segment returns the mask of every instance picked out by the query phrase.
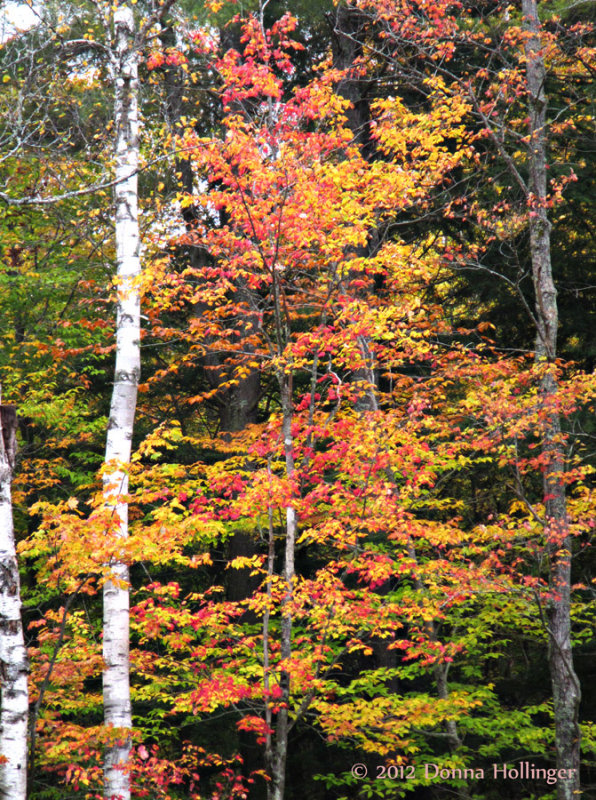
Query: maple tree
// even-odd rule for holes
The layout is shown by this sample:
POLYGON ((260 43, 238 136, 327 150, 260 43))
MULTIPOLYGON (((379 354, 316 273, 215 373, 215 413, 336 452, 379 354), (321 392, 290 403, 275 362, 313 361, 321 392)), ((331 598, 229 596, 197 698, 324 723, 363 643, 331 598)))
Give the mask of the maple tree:
MULTIPOLYGON (((175 274, 170 277, 173 293, 167 304, 178 304, 184 295, 202 310, 201 318, 192 320, 190 336, 231 354, 229 362, 235 370, 232 382, 241 380, 259 359, 276 380, 281 411, 265 446, 249 449, 249 476, 259 480, 256 456, 267 457, 267 482, 291 479, 289 484, 326 486, 325 476, 315 473, 317 439, 325 440, 324 470, 339 471, 338 481, 324 491, 326 525, 309 526, 309 503, 297 499, 308 539, 337 548, 347 535, 341 524, 347 509, 353 526, 354 506, 349 503, 354 477, 343 473, 334 459, 333 442, 362 442, 371 420, 350 419, 363 395, 379 391, 362 380, 346 379, 346 375, 370 375, 369 352, 362 347, 363 337, 387 338, 399 354, 393 323, 421 289, 409 272, 409 284, 403 274, 386 276, 387 263, 403 264, 405 252, 411 260, 415 249, 394 241, 372 258, 346 254, 364 244, 383 213, 394 212, 398 202, 408 204, 419 199, 463 156, 446 153, 442 162, 434 149, 453 131, 444 131, 445 108, 436 109, 437 128, 433 128, 432 114, 421 119, 394 101, 379 103, 387 125, 378 135, 379 145, 399 158, 414 130, 421 141, 419 157, 429 155, 424 144, 435 153, 435 173, 423 166, 405 171, 401 161, 394 173, 384 164, 377 170, 350 145, 351 130, 310 133, 299 124, 301 119, 330 123, 345 104, 330 89, 340 78, 340 73, 327 72, 324 83, 315 82, 291 100, 281 103, 281 84, 270 68, 269 40, 255 18, 247 31, 244 55, 249 61, 257 55, 266 63, 248 71, 238 53, 228 51, 218 69, 233 85, 224 89, 223 102, 228 106, 227 133, 221 144, 199 140, 190 130, 183 141, 184 150, 194 149, 194 164, 208 169, 212 181, 225 187, 184 201, 223 212, 224 226, 212 230, 199 227, 210 255, 227 260, 185 270, 183 284, 175 274), (371 308, 371 295, 359 298, 358 291, 371 283, 370 274, 382 274, 394 292, 403 280, 399 305, 395 294, 388 294, 391 305, 371 308), (353 405, 346 419, 335 410, 324 412, 316 410, 322 396, 316 390, 319 382, 329 382, 325 403, 353 405), (250 355, 244 351, 248 337, 241 332, 257 311, 260 327, 250 337, 250 355), (295 406, 293 383, 299 380, 310 389, 295 406), (245 293, 243 304, 236 303, 238 281, 259 294, 245 293), (308 230, 309 211, 314 206, 321 210, 314 230, 308 230), (246 112, 246 104, 255 105, 264 96, 254 116, 246 112), (400 115, 401 133, 396 130, 391 112, 400 115), (329 209, 329 230, 324 227, 323 209, 329 209), (336 232, 339 207, 344 231, 336 232), (332 155, 320 165, 312 156, 332 155), (229 268, 238 251, 240 268, 229 268), (272 468, 273 459, 283 473, 276 475, 272 468), (306 467, 308 478, 295 475, 306 467), (314 108, 307 104, 311 96, 317 100, 314 108), (358 199, 356 208, 349 205, 351 197, 358 199), (308 318, 316 320, 300 332, 308 318), (353 425, 359 433, 343 433, 353 425), (284 126, 286 116, 293 124, 284 126), (328 420, 321 430, 320 420, 328 420)), ((285 519, 283 569, 278 578, 278 649, 282 665, 277 683, 283 705, 273 713, 267 708, 249 724, 263 733, 273 798, 282 796, 287 743, 288 713, 292 676, 283 664, 293 658, 292 641, 297 612, 285 613, 285 606, 301 608, 294 591, 297 510, 289 495, 284 506, 266 500, 268 513, 261 526, 270 544, 264 567, 263 558, 237 559, 237 567, 245 566, 247 561, 265 577, 266 599, 273 600, 276 518, 285 519)), ((339 560, 332 570, 361 574, 362 580, 379 586, 394 573, 390 556, 375 558, 372 551, 359 566, 339 560)), ((383 638, 384 628, 371 607, 357 615, 357 604, 341 615, 346 634, 351 629, 346 621, 356 616, 364 639, 374 631, 383 638)), ((234 470, 227 492, 240 492, 238 505, 226 512, 234 519, 245 516, 253 494, 244 494, 241 463, 236 456, 231 463, 234 470)), ((265 691, 269 686, 272 611, 266 606, 263 617, 263 663, 265 691)), ((392 354, 397 362, 422 358, 416 343, 399 341, 408 356, 392 354)), ((432 647, 440 648, 434 629, 425 624, 419 633, 432 647)), ((391 492, 387 464, 380 471, 383 499, 391 492)), ((297 704, 300 715, 317 706, 317 699, 306 697, 297 704)), ((409 566, 399 572, 409 572, 418 561, 407 536, 409 566)), ((361 452, 356 459, 342 452, 343 461, 350 464, 367 463, 361 452)), ((375 486, 376 470, 369 466, 372 497, 380 490, 375 486)), ((384 360, 378 362, 389 369, 392 357, 378 346, 384 360)), ((419 268, 421 275, 436 264, 434 251, 429 266, 423 261, 419 268)), ((427 357, 430 361, 432 349, 418 328, 427 357)), ((244 604, 254 614, 259 608, 255 597, 244 604)), ((442 680, 443 700, 456 704, 442 680)), ((362 528, 374 527, 371 507, 362 528)), ((310 619, 299 630, 318 630, 318 626, 310 619)), ((185 242, 201 241, 197 232, 186 237, 185 242)), ((350 646, 367 650, 371 647, 353 640, 350 646)), ((385 518, 378 529, 391 529, 391 523, 385 518)), ((238 444, 255 435, 251 432, 235 440, 238 444)), ((447 527, 456 541, 458 526, 447 527)), ((227 668, 237 673, 238 666, 232 661, 227 668)), ((306 655, 306 644, 301 638, 301 654, 306 655)), ((184 486, 183 501, 188 500, 188 486, 184 486)), ((311 491, 318 503, 320 488, 311 491)), ((268 36, 280 35, 277 27, 268 36)), ((166 276, 160 273, 160 282, 163 286, 166 276)), ((352 730, 343 718, 344 730, 352 730)), ((430 591, 421 583, 422 593, 430 591)), ((396 720, 384 709, 393 724, 396 720)), ((328 581, 323 572, 318 579, 328 581)))
MULTIPOLYGON (((563 584, 560 584, 560 578, 555 578, 557 579, 553 579, 553 583, 552 587, 555 592, 555 599, 548 601, 550 606, 555 612, 560 613, 564 616, 566 615, 567 617, 567 637, 569 636, 569 613, 568 608, 566 611, 566 606, 565 602, 556 598, 556 596, 560 590, 561 586, 562 585, 567 587, 566 591, 568 592, 570 587, 568 578, 563 584)), ((571 763, 575 765, 577 764, 577 760, 576 758, 569 760, 569 758, 564 755, 560 757, 562 760, 558 763, 568 765, 571 763)), ((248 188, 245 193, 248 200, 244 197, 243 202, 252 207, 254 199, 253 195, 249 193, 248 188)), ((441 17, 441 13, 439 12, 437 17, 440 23, 447 26, 447 31, 451 22, 451 18, 447 18, 441 17)), ((573 774, 574 776, 570 782, 570 786, 573 780, 575 780, 578 774, 577 766, 573 766, 572 769, 574 770, 573 774)), ((284 385, 280 386, 280 391, 282 394, 282 419, 284 418, 283 411, 284 406, 283 403, 283 399, 284 385)), ((445 28, 439 28, 439 41, 441 36, 445 37, 445 28)), ((571 737, 577 742, 578 739, 577 732, 571 737)), ((456 733, 452 733, 453 741, 457 741, 456 733)), ((559 791, 566 792, 565 786, 561 786, 559 791)), ((557 651, 554 645, 551 645, 551 652, 557 651)), ((555 557, 554 561, 556 563, 561 560, 562 557, 557 558, 555 557)), ((519 459, 517 460, 516 464, 519 471, 520 465, 519 459)), ((230 253, 232 248, 227 248, 224 252, 230 253)), ((560 708, 561 698, 561 694, 559 694, 559 699, 558 703, 560 708)), ((370 230, 373 226, 368 222, 368 229, 370 230)), ((400 31, 400 35, 403 35, 403 27, 400 31)), ((261 219, 261 215, 258 215, 259 223, 261 219)), ((569 693, 565 696, 568 697, 573 693, 569 693)), ((219 199, 219 195, 216 194, 215 197, 219 199)), ((539 308, 542 305, 539 300, 539 308)), ((547 476, 549 474, 547 468, 546 472, 547 476)), ((570 702, 572 703, 574 702, 571 697, 570 702)), ((544 380, 544 378, 539 378, 540 381, 544 380)), ((352 242, 352 246, 353 245, 358 243, 352 242)), ((211 202, 213 198, 210 195, 211 202)), ((517 425, 520 424, 518 419, 517 425)), ((442 87, 444 91, 444 83, 442 87)), ((561 747, 559 747, 559 751, 561 751, 561 747)), ((535 424, 533 423, 525 423, 528 424, 535 424)), ((226 209, 228 212, 229 214, 229 209, 226 209)), ((287 393, 287 386, 285 390, 287 393)), ((400 22, 404 22, 401 19, 400 22)), ((257 238, 261 238, 258 235, 257 238)), ((356 372, 359 370, 353 370, 356 372)), ((555 696, 557 693, 555 691, 555 696)), ((569 734, 566 735, 569 737, 569 734)), ((459 96, 461 97, 461 93, 459 96)), ((501 367, 503 366, 501 363, 501 367)))

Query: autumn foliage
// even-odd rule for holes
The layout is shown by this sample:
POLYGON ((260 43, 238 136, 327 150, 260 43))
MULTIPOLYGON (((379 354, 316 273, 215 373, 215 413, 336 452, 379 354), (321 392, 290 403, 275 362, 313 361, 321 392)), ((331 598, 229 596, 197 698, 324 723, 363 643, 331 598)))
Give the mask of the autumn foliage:
MULTIPOLYGON (((589 576, 594 500, 582 430, 594 396, 594 376, 580 364, 534 356, 533 345, 506 347, 485 306, 473 308, 466 270, 496 273, 494 247, 512 248, 536 211, 535 198, 510 199, 495 162, 525 135, 523 28, 510 24, 498 52, 511 63, 494 77, 491 64, 462 68, 462 59, 495 50, 496 29, 475 24, 481 12, 468 4, 365 0, 347 7, 358 14, 361 51, 347 69, 328 51, 301 77, 295 63, 305 54, 300 22, 288 12, 268 21, 263 11, 227 21, 227 48, 216 39, 214 21, 173 46, 152 45, 145 56, 146 81, 158 93, 175 72, 187 92, 209 74, 216 121, 208 126, 186 116, 148 141, 148 147, 176 154, 178 179, 186 169, 193 181, 149 203, 142 285, 144 363, 129 488, 129 539, 116 538, 120 520, 101 495, 98 441, 107 413, 103 394, 110 349, 97 271, 79 286, 85 311, 57 336, 48 331, 30 351, 16 337, 9 347, 26 355, 9 388, 25 394, 31 443, 13 486, 22 533, 19 549, 27 580, 32 718, 31 750, 36 779, 73 797, 102 797, 102 753, 120 733, 101 724, 101 635, 97 597, 121 561, 131 574, 131 663, 134 731, 130 773, 135 799, 293 798, 302 751, 318 782, 307 776, 314 798, 440 796, 439 787, 419 770, 407 781, 392 777, 363 781, 349 771, 351 763, 400 768, 431 762, 448 771, 524 759, 550 765, 555 748, 550 694, 519 676, 539 663, 548 645, 548 608, 560 599, 548 566, 573 542, 573 635, 579 647, 588 640, 592 593, 589 576), (552 526, 542 480, 554 463, 542 432, 554 417, 563 421, 552 447, 566 454, 558 479, 568 498, 565 531, 552 526), (353 130, 348 82, 378 87, 367 96, 366 147, 353 130), (49 398, 40 375, 49 368, 56 391, 49 398)), ((489 781, 454 778, 441 784, 460 797, 498 797, 489 781)), ((571 171, 553 177, 546 205, 554 215, 573 180, 571 171)), ((549 34, 543 47, 554 71, 570 71, 572 59, 549 34)), ((593 726, 586 715, 583 731, 586 752, 593 748, 593 726)), ((23 270, 34 270, 19 250, 23 270)))

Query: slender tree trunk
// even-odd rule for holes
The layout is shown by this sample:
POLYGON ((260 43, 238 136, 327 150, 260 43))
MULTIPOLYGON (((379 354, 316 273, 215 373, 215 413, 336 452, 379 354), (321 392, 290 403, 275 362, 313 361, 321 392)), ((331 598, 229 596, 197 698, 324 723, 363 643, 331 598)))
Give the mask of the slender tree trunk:
MULTIPOLYGON (((115 123, 116 175, 115 200, 116 204, 117 302, 117 336, 115 374, 107 438, 105 460, 109 468, 104 479, 104 499, 116 522, 117 536, 125 540, 128 535, 128 476, 140 367, 140 296, 138 282, 140 271, 140 246, 137 175, 139 154, 138 107, 138 55, 133 39, 135 30, 132 6, 120 5, 114 15, 116 58, 114 119, 115 123)), ((125 562, 117 560, 110 566, 111 578, 104 584, 103 692, 105 725, 118 730, 113 741, 106 746, 104 765, 104 797, 108 800, 130 800, 130 781, 128 766, 131 744, 131 713, 129 667, 129 605, 128 568, 125 562)))
POLYGON ((0 797, 4 800, 25 800, 27 793, 27 780, 28 666, 21 619, 21 607, 20 584, 14 537, 11 491, 12 476, 16 446, 16 413, 12 406, 0 406, 0 679, 1 683, 0 736, 0 758, 7 759, 0 764, 0 797))
MULTIPOLYGON (((267 602, 263 617, 263 682, 265 693, 265 721, 267 728, 265 743, 265 763, 269 769, 273 763, 272 732, 272 713, 269 700, 271 685, 270 656, 270 605, 272 593, 272 581, 274 573, 275 555, 275 538, 273 520, 273 507, 268 505, 268 544, 267 567, 267 582, 266 586, 267 602)), ((268 462, 268 474, 271 481, 271 466, 268 462)), ((268 798, 272 795, 268 785, 268 798)))
MULTIPOLYGON (((276 723, 275 746, 270 770, 272 781, 268 794, 270 800, 284 800, 288 746, 290 693, 291 689, 289 672, 282 668, 279 680, 281 690, 280 707, 276 723)), ((287 587, 282 609, 280 650, 282 660, 290 659, 292 651, 292 615, 290 606, 292 601, 295 572, 295 556, 297 525, 296 509, 290 501, 286 508, 286 534, 284 560, 284 580, 287 587)), ((287 479, 292 480, 295 472, 292 429, 292 400, 291 377, 281 374, 280 383, 283 419, 282 429, 287 479)))
POLYGON ((568 526, 564 477, 565 462, 561 439, 560 418, 552 401, 557 390, 554 367, 557 351, 557 331, 558 319, 557 296, 552 273, 550 237, 550 224, 547 212, 547 175, 545 65, 539 37, 540 25, 536 0, 523 0, 522 9, 529 35, 525 42, 526 70, 529 99, 529 151, 531 256, 537 321, 536 359, 553 367, 546 371, 541 383, 541 392, 544 403, 542 422, 542 450, 544 457, 544 483, 546 534, 550 557, 550 573, 549 578, 551 597, 547 611, 549 646, 548 656, 553 692, 557 764, 558 770, 565 770, 567 776, 557 781, 557 800, 571 800, 579 791, 580 735, 579 722, 580 685, 573 664, 571 637, 571 539, 568 526))

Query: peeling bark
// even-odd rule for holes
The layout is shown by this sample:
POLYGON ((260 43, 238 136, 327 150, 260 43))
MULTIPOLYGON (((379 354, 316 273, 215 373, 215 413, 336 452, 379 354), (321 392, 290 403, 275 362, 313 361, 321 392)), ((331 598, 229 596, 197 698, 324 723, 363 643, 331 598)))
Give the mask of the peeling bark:
MULTIPOLYGON (((131 6, 121 5, 116 10, 114 16, 116 59, 114 118, 115 122, 116 178, 115 195, 116 209, 115 232, 116 238, 118 290, 115 374, 107 437, 105 461, 110 467, 104 478, 104 502, 116 520, 117 536, 125 540, 128 535, 128 476, 140 367, 140 294, 138 284, 140 272, 140 237, 138 219, 138 191, 137 172, 139 160, 138 93, 138 52, 134 45, 135 23, 131 6)), ((122 560, 110 565, 110 577, 104 584, 103 692, 105 725, 115 730, 114 739, 106 746, 104 760, 104 797, 108 800, 130 800, 130 779, 128 771, 131 743, 131 713, 129 663, 129 604, 128 567, 122 560)))
POLYGON ((25 800, 27 793, 28 664, 22 628, 20 584, 15 545, 12 509, 11 486, 16 448, 16 431, 17 421, 15 409, 11 406, 0 406, 0 687, 0 757, 7 760, 0 764, 0 797, 12 800, 25 800))

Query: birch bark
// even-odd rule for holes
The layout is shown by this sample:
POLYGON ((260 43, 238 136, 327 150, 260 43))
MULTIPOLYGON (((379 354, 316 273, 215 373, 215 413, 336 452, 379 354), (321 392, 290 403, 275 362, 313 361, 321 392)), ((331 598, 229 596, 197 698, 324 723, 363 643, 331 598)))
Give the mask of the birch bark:
MULTIPOLYGON (((557 781, 557 800, 571 800, 579 794, 580 739, 579 717, 580 687, 573 663, 571 633, 571 554, 572 544, 568 526, 564 475, 565 459, 561 441, 560 418, 552 401, 557 391, 557 382, 553 369, 547 369, 540 386, 545 409, 542 420, 542 451, 544 458, 544 484, 546 532, 550 561, 549 584, 552 598, 547 609, 549 650, 548 655, 553 694, 557 767, 563 777, 557 781)), ((545 90, 546 68, 540 40, 540 24, 536 0, 522 0, 522 10, 528 32, 525 42, 526 74, 529 98, 529 144, 530 242, 537 325, 536 359, 553 366, 557 355, 557 336, 558 316, 557 295, 552 272, 550 235, 551 227, 547 211, 547 98, 545 90)))
POLYGON ((15 449, 16 413, 11 406, 0 407, 0 679, 1 683, 0 736, 0 757, 7 760, 0 764, 0 797, 12 800, 25 800, 27 792, 27 748, 28 692, 27 679, 28 667, 21 618, 21 603, 19 575, 15 547, 12 509, 11 486, 15 449))
MULTIPOLYGON (((128 476, 140 367, 140 293, 138 283, 140 272, 140 236, 138 218, 138 191, 137 172, 139 160, 138 90, 138 64, 139 54, 134 42, 135 26, 132 5, 118 5, 114 14, 115 52, 115 88, 114 111, 116 163, 115 176, 117 287, 118 292, 115 373, 105 454, 104 501, 116 521, 116 535, 124 540, 128 535, 128 476)), ((110 566, 110 578, 104 583, 103 654, 104 661, 103 684, 104 716, 106 726, 115 730, 114 738, 106 745, 104 761, 104 797, 108 800, 130 800, 130 777, 127 771, 131 745, 130 732, 132 728, 129 669, 129 603, 128 568, 124 560, 117 559, 110 566)))

